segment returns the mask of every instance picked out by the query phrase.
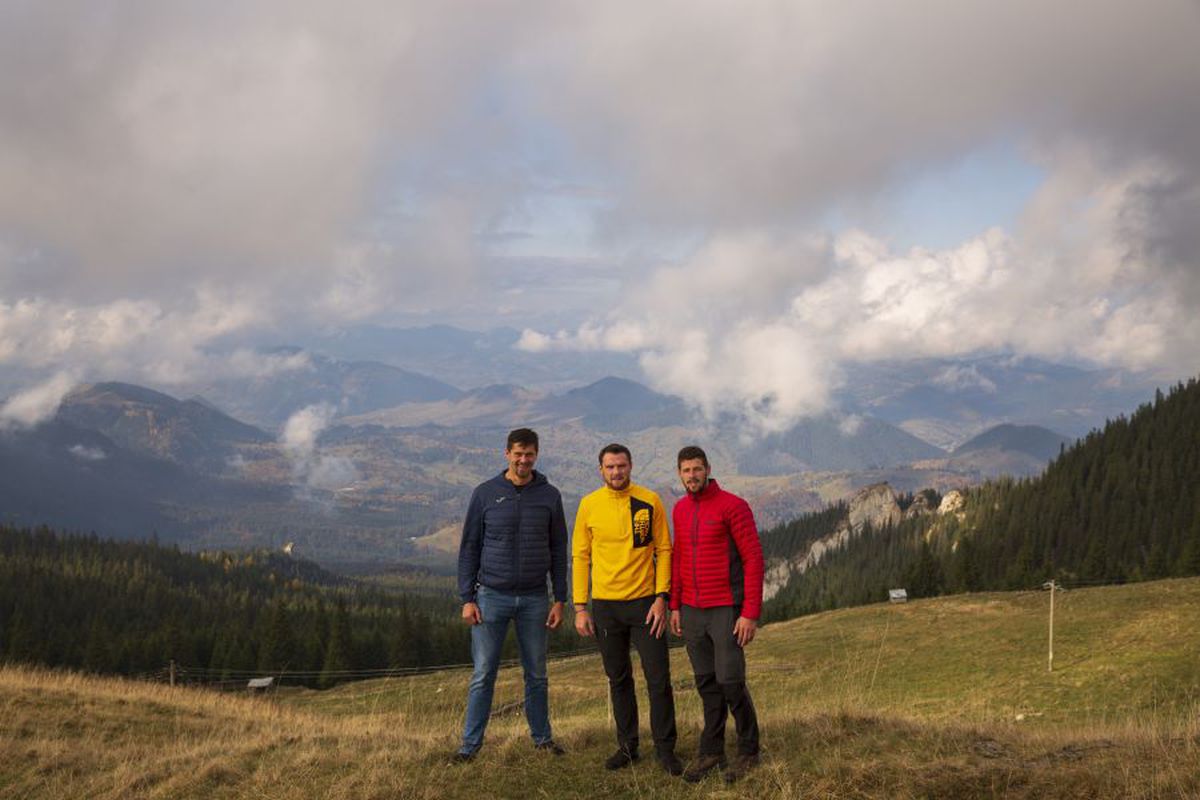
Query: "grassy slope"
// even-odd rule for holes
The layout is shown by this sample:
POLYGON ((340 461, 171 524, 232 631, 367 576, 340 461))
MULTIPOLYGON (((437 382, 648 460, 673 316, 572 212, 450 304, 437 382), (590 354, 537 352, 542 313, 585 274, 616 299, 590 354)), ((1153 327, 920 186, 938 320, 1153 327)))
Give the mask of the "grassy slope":
MULTIPOLYGON (((1046 593, 984 594, 846 610, 769 626, 750 649, 751 684, 763 727, 764 765, 745 781, 727 790, 715 776, 696 788, 665 776, 648 761, 631 770, 605 774, 598 764, 613 748, 602 669, 595 654, 552 663, 552 714, 557 736, 571 752, 565 759, 532 752, 519 711, 493 719, 481 758, 466 767, 445 764, 459 730, 467 674, 463 671, 356 684, 325 692, 292 691, 257 699, 12 668, 0 670, 0 797, 460 798, 507 797, 821 797, 875 798, 1200 797, 1200 578, 1070 592, 1058 597, 1055 672, 1046 672, 1046 593)), ((700 719, 685 654, 673 652, 682 756, 694 754, 700 719)), ((520 698, 520 670, 503 670, 498 685, 496 708, 520 698)))

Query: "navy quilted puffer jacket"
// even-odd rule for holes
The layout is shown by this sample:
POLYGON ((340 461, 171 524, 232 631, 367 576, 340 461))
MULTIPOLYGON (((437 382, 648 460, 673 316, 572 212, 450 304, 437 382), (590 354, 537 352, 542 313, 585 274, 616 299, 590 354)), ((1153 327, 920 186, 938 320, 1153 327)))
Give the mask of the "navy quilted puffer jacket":
POLYGON ((567 533, 561 494, 542 473, 535 471, 532 481, 520 487, 514 486, 502 473, 478 486, 472 494, 463 528, 458 561, 458 590, 462 602, 474 602, 478 585, 514 594, 545 591, 547 572, 551 577, 555 601, 566 601, 567 533))

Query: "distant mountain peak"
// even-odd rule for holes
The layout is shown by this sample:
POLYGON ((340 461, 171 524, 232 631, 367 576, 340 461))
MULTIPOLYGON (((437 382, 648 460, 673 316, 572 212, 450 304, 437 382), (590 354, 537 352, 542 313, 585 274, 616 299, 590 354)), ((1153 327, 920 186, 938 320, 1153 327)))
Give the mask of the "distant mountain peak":
POLYGON ((68 394, 64 401, 87 402, 115 401, 140 403, 150 405, 168 407, 176 405, 181 401, 164 393, 143 386, 113 381, 80 385, 68 394))
POLYGON ((992 450, 1022 453, 1046 462, 1053 459, 1064 446, 1068 446, 1074 441, 1069 437, 1041 426, 1004 423, 990 428, 967 441, 954 450, 952 455, 956 456, 987 450, 992 450))
POLYGON ((57 413, 57 419, 81 428, 98 432, 134 452, 160 457, 208 471, 222 471, 233 448, 240 444, 257 444, 272 441, 272 437, 259 429, 235 419, 205 403, 192 400, 183 401, 149 388, 120 382, 107 382, 80 386, 64 398, 57 413))

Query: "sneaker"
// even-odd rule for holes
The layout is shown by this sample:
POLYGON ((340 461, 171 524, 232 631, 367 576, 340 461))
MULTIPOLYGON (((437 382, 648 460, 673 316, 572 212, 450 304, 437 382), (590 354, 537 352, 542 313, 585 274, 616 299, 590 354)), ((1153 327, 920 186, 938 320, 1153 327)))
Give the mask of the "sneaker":
POLYGON ((683 772, 683 779, 690 783, 696 783, 700 781, 711 771, 719 767, 724 769, 727 763, 724 754, 702 754, 683 772))
POLYGON ((670 751, 658 754, 658 761, 663 770, 672 776, 680 776, 683 772, 683 764, 673 751, 670 751))
POLYGON ((473 760, 476 756, 476 752, 470 752, 458 751, 451 757, 450 762, 453 764, 464 764, 473 760))
POLYGON ((624 748, 620 748, 603 763, 607 770, 615 770, 631 766, 639 758, 637 752, 632 752, 624 748))
POLYGON ((535 749, 549 752, 556 756, 561 756, 567 754, 564 748, 552 739, 535 744, 535 749))
POLYGON ((759 762, 759 758, 758 754, 739 754, 728 768, 724 770, 723 776, 725 783, 731 784, 745 776, 748 771, 757 766, 759 762))

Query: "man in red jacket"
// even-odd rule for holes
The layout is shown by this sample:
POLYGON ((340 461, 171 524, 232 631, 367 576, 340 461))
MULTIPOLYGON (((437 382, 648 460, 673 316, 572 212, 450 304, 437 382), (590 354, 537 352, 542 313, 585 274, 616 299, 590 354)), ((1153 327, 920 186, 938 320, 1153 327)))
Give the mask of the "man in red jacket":
POLYGON ((701 448, 689 445, 678 452, 677 468, 686 493, 673 507, 674 536, 670 601, 672 633, 683 636, 703 706, 704 726, 697 758, 684 773, 684 780, 696 783, 717 766, 723 769, 727 784, 737 780, 758 763, 759 733, 756 712, 747 688, 744 649, 754 638, 761 609, 764 566, 761 546, 751 510, 742 498, 721 489, 715 480, 710 480, 708 458, 701 448), (737 734, 737 757, 727 766, 724 738, 727 713, 733 716, 737 734))

